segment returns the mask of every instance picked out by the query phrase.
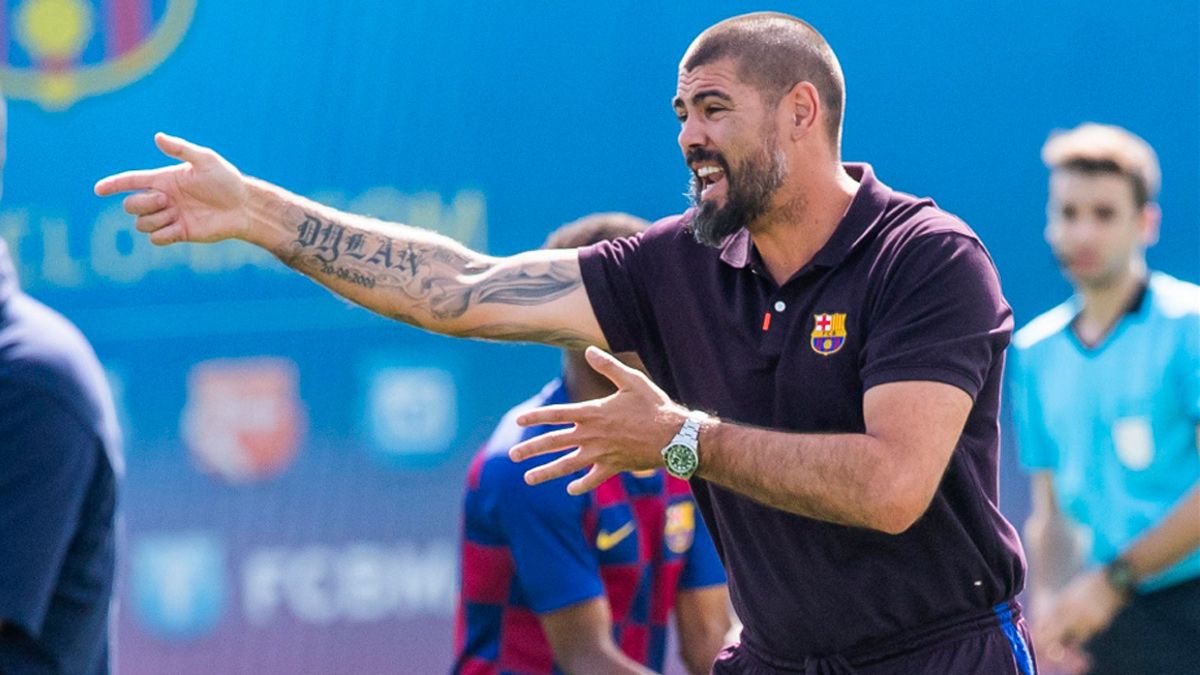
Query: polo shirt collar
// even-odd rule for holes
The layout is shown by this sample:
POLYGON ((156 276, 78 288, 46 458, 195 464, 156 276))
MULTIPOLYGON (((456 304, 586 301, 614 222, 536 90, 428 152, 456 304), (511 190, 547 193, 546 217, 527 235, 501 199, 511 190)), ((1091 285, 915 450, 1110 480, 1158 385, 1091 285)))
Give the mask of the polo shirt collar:
MULTIPOLYGON (((844 167, 848 174, 859 182, 859 186, 846 213, 828 241, 815 255, 809 266, 836 267, 862 241, 883 215, 891 194, 891 189, 877 180, 870 165, 865 163, 844 163, 844 167)), ((733 267, 743 268, 757 261, 758 255, 749 232, 744 228, 727 237, 721 246, 720 260, 733 267)))
POLYGON ((9 254, 7 246, 3 239, 0 239, 0 303, 4 303, 13 295, 18 291, 18 280, 13 262, 9 254))
MULTIPOLYGON (((1147 303, 1147 298, 1151 293, 1151 281, 1150 276, 1154 272, 1150 272, 1140 283, 1126 306, 1116 319, 1117 322, 1127 316, 1140 314, 1147 303)), ((1068 305, 1071 309, 1072 317, 1069 326, 1073 328, 1084 308, 1083 296, 1076 292, 1068 300, 1068 305)))

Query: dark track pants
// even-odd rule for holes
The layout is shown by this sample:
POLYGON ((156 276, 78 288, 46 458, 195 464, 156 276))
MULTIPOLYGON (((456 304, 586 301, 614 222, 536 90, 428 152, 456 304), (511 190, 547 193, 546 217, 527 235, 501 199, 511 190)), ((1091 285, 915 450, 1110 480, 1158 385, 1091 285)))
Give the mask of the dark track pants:
POLYGON ((1117 615, 1109 628, 1092 639, 1085 647, 1091 659, 1093 675, 1171 675, 1200 672, 1200 578, 1148 593, 1139 595, 1117 615))
POLYGON ((952 622, 925 632, 915 631, 881 643, 867 651, 809 658, 802 663, 786 663, 755 653, 745 645, 732 645, 721 652, 711 672, 715 675, 1036 675, 1036 668, 1028 632, 1015 601, 995 606, 991 612, 952 622))

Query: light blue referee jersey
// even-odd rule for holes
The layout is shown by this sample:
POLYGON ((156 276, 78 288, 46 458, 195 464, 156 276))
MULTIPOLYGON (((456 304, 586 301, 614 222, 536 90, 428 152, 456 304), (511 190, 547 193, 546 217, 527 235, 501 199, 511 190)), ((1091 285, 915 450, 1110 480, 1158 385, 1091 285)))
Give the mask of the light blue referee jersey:
MULTIPOLYGON (((1200 455, 1195 438, 1200 417, 1200 287, 1154 272, 1140 304, 1124 316, 1101 344, 1090 350, 1083 346, 1069 326, 1082 307, 1076 297, 1033 320, 1015 335, 1010 379, 1014 420, 1022 462, 1029 470, 1052 470, 1055 491, 1065 512, 1092 531, 1091 561, 1098 565, 1112 560, 1143 532, 1160 522, 1200 479, 1200 455)), ((1151 590, 1200 576, 1200 550, 1164 572, 1146 580, 1142 590, 1151 590)))

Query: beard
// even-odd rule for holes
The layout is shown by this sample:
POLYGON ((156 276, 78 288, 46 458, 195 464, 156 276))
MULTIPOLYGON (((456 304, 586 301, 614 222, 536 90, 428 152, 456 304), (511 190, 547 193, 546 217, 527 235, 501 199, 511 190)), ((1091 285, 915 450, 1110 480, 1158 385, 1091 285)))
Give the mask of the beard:
POLYGON ((692 206, 696 208, 691 225, 693 235, 699 243, 712 247, 719 247, 728 236, 747 226, 768 211, 773 196, 786 179, 787 172, 781 151, 770 149, 777 147, 773 135, 756 152, 749 155, 732 170, 724 156, 717 152, 701 148, 695 148, 688 151, 686 158, 689 164, 698 161, 713 161, 722 168, 726 187, 725 204, 719 207, 713 202, 704 202, 701 198, 703 184, 693 174, 688 194, 692 206))

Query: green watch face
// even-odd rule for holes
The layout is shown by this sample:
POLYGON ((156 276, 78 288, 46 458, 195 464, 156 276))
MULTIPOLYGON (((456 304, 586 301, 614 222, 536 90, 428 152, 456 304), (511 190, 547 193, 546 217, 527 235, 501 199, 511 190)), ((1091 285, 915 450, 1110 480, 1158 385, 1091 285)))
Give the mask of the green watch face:
POLYGON ((666 467, 669 473, 678 477, 690 477, 698 466, 698 456, 694 449, 686 445, 675 444, 668 447, 664 454, 666 467))
POLYGON ((1136 587, 1136 582, 1133 572, 1125 561, 1117 560, 1105 566, 1104 571, 1107 581, 1113 588, 1121 593, 1126 594, 1132 593, 1136 587))

